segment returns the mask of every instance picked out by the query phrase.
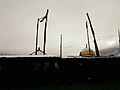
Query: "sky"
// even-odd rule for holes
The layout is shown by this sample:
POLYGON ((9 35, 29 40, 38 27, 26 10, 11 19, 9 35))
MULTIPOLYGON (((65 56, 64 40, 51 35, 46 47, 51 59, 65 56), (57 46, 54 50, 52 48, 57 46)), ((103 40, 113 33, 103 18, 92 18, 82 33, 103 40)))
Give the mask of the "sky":
MULTIPOLYGON (((75 56, 79 55, 79 52, 84 48, 87 41, 85 24, 88 20, 86 14, 88 11, 94 29, 99 50, 110 48, 114 46, 119 48, 118 33, 118 29, 120 29, 120 0, 0 0, 0 54, 13 54, 28 55, 34 51, 35 51, 35 40, 36 30, 37 18, 42 18, 45 14, 47 9, 49 9, 48 17, 47 36, 46 49, 46 53, 49 55, 55 55, 59 56, 60 38, 61 33, 63 36, 63 56, 75 55, 75 56)), ((42 50, 43 48, 43 40, 44 26, 44 22, 41 22, 39 28, 39 45, 38 45, 42 50)), ((90 44, 92 49, 95 50, 94 47, 93 39, 90 27, 89 26, 90 44)))

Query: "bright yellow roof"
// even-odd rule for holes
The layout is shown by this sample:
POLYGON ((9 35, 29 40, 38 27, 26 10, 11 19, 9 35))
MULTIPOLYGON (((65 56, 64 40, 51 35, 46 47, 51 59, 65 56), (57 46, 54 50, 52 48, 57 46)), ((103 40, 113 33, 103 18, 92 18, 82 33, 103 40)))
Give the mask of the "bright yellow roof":
POLYGON ((85 47, 87 48, 82 49, 79 56, 87 56, 85 57, 90 56, 95 56, 95 52, 94 51, 90 49, 90 50, 89 52, 89 48, 85 47))

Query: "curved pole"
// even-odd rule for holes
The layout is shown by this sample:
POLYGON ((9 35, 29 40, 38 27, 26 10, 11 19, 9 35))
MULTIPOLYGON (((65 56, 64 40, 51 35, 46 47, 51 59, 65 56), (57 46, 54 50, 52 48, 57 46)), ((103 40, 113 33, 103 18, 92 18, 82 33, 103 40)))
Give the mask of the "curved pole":
MULTIPOLYGON (((42 49, 41 51, 39 46, 37 52, 38 52, 39 51, 43 53, 42 49)), ((32 54, 36 53, 36 51, 35 51, 30 54, 28 55, 34 55, 32 54)), ((46 53, 45 52, 45 54, 46 54, 46 53)))
POLYGON ((89 17, 88 13, 86 14, 87 16, 90 24, 92 35, 93 33, 94 42, 96 54, 97 57, 101 56, 99 55, 99 51, 95 37, 95 35, 92 25, 91 21, 89 17))
POLYGON ((36 39, 36 44, 35 51, 35 55, 37 55, 37 51, 38 39, 38 33, 39 23, 40 19, 38 18, 37 22, 37 26, 36 39))
POLYGON ((120 52, 120 31, 118 30, 119 42, 119 54, 120 52))
POLYGON ((60 56, 62 59, 62 35, 61 33, 60 40, 60 56))

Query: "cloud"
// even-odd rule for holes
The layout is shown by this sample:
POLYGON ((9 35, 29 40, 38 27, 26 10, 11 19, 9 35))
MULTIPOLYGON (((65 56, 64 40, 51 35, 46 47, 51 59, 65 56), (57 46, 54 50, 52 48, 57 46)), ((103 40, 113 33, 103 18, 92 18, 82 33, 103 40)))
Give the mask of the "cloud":
POLYGON ((119 50, 120 50, 118 47, 119 46, 113 46, 113 47, 105 49, 100 50, 100 55, 103 56, 108 56, 112 55, 117 56, 120 54, 119 50))

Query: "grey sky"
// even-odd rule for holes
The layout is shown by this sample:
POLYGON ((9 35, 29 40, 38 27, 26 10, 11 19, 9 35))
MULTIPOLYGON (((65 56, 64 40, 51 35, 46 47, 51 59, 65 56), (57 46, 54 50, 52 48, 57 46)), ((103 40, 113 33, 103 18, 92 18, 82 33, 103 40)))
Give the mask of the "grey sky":
MULTIPOLYGON (((99 39, 114 35, 117 35, 117 31, 120 27, 120 0, 0 0, 0 54, 4 54, 8 53, 13 54, 29 54, 35 50, 35 42, 36 24, 38 16, 40 18, 44 16, 46 12, 46 8, 50 10, 48 17, 47 37, 46 52, 49 54, 59 55, 59 48, 60 34, 63 34, 63 46, 64 56, 71 55, 78 55, 80 50, 84 48, 87 42, 86 38, 86 34, 85 23, 87 19, 86 14, 88 12, 90 16, 96 35, 97 41, 98 43, 99 49, 110 47, 114 44, 118 46, 118 38, 117 36, 115 37, 106 39, 99 41, 98 40, 99 39)), ((44 23, 40 23, 39 34, 39 41, 40 41, 39 45, 42 50, 43 46, 43 33, 44 23)), ((91 32, 89 26, 89 31, 91 40, 93 40, 91 32)), ((92 49, 94 49, 93 43, 91 43, 92 49)))

